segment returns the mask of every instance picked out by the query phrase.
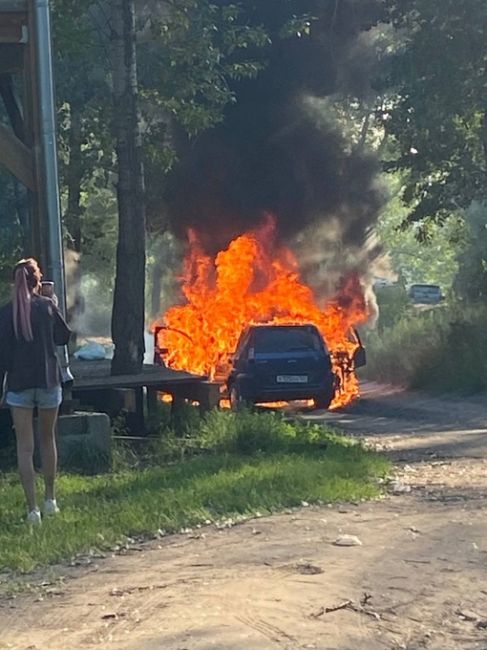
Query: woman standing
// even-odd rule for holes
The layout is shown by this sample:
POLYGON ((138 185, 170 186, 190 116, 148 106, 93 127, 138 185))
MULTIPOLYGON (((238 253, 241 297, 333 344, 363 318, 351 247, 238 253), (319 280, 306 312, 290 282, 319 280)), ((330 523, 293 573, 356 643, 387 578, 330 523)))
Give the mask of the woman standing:
POLYGON ((27 523, 41 524, 41 514, 37 504, 33 458, 34 450, 33 411, 37 406, 41 456, 45 487, 44 515, 52 515, 59 512, 55 495, 55 478, 57 466, 57 454, 55 431, 58 410, 62 400, 61 378, 59 364, 56 353, 56 346, 68 344, 70 331, 52 298, 40 296, 42 274, 35 259, 30 258, 19 261, 14 268, 14 284, 12 301, 0 310, 0 378, 6 374, 6 401, 11 410, 13 423, 16 433, 18 468, 28 507, 27 523))

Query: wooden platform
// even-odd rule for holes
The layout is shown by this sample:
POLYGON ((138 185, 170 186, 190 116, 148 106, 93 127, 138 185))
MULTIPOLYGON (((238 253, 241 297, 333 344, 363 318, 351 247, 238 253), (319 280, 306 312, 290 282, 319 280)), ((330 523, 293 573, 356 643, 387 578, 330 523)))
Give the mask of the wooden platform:
POLYGON ((188 384, 195 385, 207 381, 208 377, 175 370, 161 366, 151 365, 144 365, 142 374, 111 376, 110 371, 110 360, 94 361, 83 361, 72 359, 70 363, 70 368, 74 378, 73 391, 78 391, 102 389, 107 388, 126 388, 149 387, 158 389, 163 393, 165 388, 170 388, 188 384))
POLYGON ((198 402, 202 412, 218 406, 220 398, 220 384, 208 380, 207 376, 197 375, 156 365, 145 365, 141 374, 111 376, 110 371, 110 360, 94 361, 82 361, 71 359, 70 368, 74 378, 72 389, 72 394, 75 399, 84 399, 89 395, 95 395, 99 398, 113 394, 113 391, 127 390, 134 394, 133 423, 132 429, 139 434, 145 432, 145 413, 151 413, 156 407, 158 399, 158 393, 165 393, 171 395, 173 399, 173 408, 177 408, 182 401, 187 400, 198 402))

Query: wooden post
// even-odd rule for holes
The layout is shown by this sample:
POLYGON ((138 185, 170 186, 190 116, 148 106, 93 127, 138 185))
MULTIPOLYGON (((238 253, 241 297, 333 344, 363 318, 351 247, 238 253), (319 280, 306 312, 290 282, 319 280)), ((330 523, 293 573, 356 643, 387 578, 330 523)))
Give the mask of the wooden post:
POLYGON ((151 388, 146 388, 147 392, 146 396, 147 400, 147 410, 149 415, 153 415, 157 412, 158 398, 158 391, 151 388))

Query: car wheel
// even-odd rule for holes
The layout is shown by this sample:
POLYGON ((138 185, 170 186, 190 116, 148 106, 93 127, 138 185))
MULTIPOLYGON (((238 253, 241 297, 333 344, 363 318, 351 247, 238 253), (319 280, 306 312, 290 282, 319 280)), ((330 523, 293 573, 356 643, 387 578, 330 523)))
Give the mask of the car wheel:
POLYGON ((334 391, 328 391, 313 398, 315 409, 328 409, 333 399, 334 395, 334 391))
POLYGON ((229 395, 230 399, 230 403, 231 407, 234 411, 243 409, 249 405, 248 401, 244 399, 237 385, 234 384, 230 389, 229 395))

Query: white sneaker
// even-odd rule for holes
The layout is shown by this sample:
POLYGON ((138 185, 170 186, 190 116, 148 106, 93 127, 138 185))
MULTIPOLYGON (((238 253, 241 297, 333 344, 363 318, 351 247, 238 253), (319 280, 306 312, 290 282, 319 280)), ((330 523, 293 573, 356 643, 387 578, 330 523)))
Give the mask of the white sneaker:
POLYGON ((59 507, 57 505, 56 499, 46 499, 44 503, 43 514, 46 516, 50 516, 58 514, 60 511, 59 507))
POLYGON ((28 513, 26 520, 26 521, 29 525, 36 526, 41 525, 42 521, 41 516, 41 514, 38 508, 36 508, 28 513))

